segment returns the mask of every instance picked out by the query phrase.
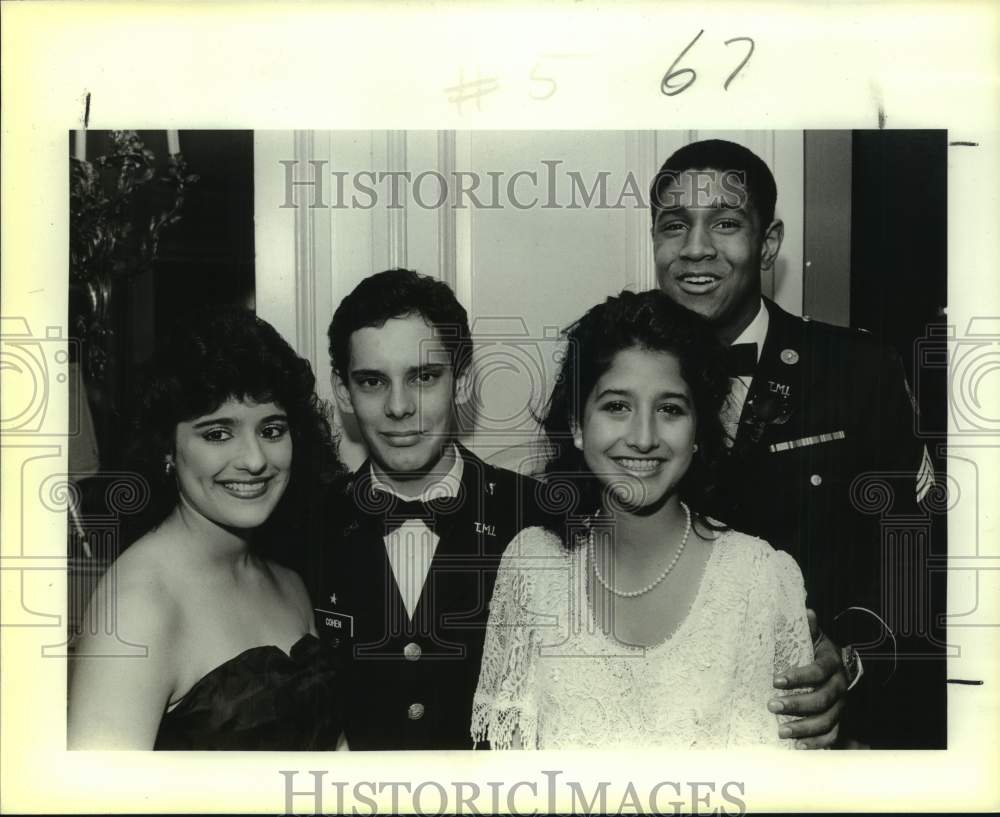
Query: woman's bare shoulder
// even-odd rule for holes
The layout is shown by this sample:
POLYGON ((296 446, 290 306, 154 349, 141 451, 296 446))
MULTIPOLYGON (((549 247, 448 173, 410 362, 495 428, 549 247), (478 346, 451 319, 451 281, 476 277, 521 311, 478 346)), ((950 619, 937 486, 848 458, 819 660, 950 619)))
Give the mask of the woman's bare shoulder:
POLYGON ((173 581, 155 537, 136 542, 109 567, 94 591, 86 614, 84 629, 74 643, 70 676, 69 745, 76 748, 152 748, 162 711, 177 688, 180 670, 186 665, 183 652, 184 616, 179 582, 173 581))
POLYGON ((115 574, 114 578, 120 587, 132 591, 143 590, 156 596, 162 601, 164 596, 168 597, 174 594, 172 587, 176 570, 176 560, 171 558, 171 543, 168 535, 154 530, 135 542, 120 555, 111 567, 115 574))
POLYGON ((267 561, 267 566, 271 571, 279 585, 283 590, 297 592, 305 592, 305 585, 303 580, 297 572, 279 563, 272 561, 267 561))
POLYGON ((163 645, 175 635, 181 620, 183 593, 173 578, 173 574, 156 533, 151 533, 136 542, 122 553, 108 568, 97 585, 90 601, 87 617, 94 625, 81 639, 79 645, 83 652, 109 637, 134 643, 163 645))
POLYGON ((307 621, 311 620, 312 614, 311 604, 306 586, 299 573, 276 562, 268 561, 267 564, 283 594, 302 611, 307 621))

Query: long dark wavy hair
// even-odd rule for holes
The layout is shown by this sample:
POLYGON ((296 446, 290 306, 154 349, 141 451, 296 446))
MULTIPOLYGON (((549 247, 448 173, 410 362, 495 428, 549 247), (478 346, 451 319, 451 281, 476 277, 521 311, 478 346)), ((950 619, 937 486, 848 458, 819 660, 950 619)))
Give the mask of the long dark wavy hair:
POLYGON ((327 405, 314 394, 315 378, 308 362, 299 357, 271 325, 244 309, 231 307, 201 312, 182 322, 157 350, 146 369, 133 403, 132 437, 128 452, 129 467, 145 479, 150 488, 149 503, 130 528, 128 539, 135 539, 159 525, 179 503, 175 477, 165 470, 166 457, 174 452, 177 425, 215 411, 229 399, 274 402, 287 414, 293 446, 291 473, 288 487, 271 517, 254 535, 255 548, 272 557, 280 549, 278 539, 292 540, 310 515, 320 493, 344 474, 328 419, 327 405))
POLYGON ((599 378, 609 369, 617 352, 634 348, 671 353, 678 359, 682 376, 691 391, 696 419, 696 441, 699 447, 677 488, 678 495, 704 523, 704 514, 711 505, 719 462, 725 455, 725 432, 719 414, 729 392, 729 379, 722 359, 723 351, 709 324, 700 316, 680 306, 658 290, 637 293, 625 291, 590 309, 564 332, 567 344, 555 386, 540 422, 550 456, 542 475, 550 502, 561 504, 560 510, 570 516, 589 516, 599 511, 603 487, 573 443, 573 426, 582 424, 584 407, 599 378))

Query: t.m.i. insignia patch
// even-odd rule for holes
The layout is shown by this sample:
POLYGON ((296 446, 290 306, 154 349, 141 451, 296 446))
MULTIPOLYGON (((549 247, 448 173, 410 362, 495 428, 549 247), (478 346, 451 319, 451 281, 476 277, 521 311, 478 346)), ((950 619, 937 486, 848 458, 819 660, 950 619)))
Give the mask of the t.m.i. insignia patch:
POLYGON ((786 384, 769 380, 768 383, 768 387, 771 392, 778 394, 785 398, 788 398, 790 394, 790 386, 786 384))

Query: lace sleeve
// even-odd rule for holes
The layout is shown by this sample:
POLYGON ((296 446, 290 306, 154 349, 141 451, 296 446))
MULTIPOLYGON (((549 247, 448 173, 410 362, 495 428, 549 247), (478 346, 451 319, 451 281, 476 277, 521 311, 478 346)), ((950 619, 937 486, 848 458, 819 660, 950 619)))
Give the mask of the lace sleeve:
MULTIPOLYGON (((813 651, 805 604, 806 592, 800 569, 792 556, 777 550, 772 557, 773 570, 775 615, 774 624, 774 673, 778 674, 794 667, 810 664, 813 660, 813 651)), ((808 692, 807 688, 791 690, 773 690, 778 697, 808 692)), ((797 719, 791 715, 777 715, 778 723, 782 724, 797 719)), ((793 748, 795 741, 783 740, 787 748, 793 748)))
POLYGON ((774 672, 778 674, 792 667, 802 666, 813 662, 813 652, 805 605, 806 593, 800 569, 792 556, 777 550, 772 557, 774 576, 775 632, 774 672))
POLYGON ((494 749, 511 749, 519 735, 522 748, 536 749, 538 714, 534 680, 538 636, 532 611, 539 571, 532 569, 531 561, 544 554, 552 535, 539 528, 530 528, 522 532, 509 544, 502 557, 492 598, 479 679, 473 702, 471 731, 474 741, 488 740, 494 749))
POLYGON ((774 675, 791 667, 811 663, 812 649, 805 609, 805 591, 800 571, 793 558, 784 552, 775 551, 764 542, 747 537, 740 544, 746 561, 745 574, 750 580, 747 619, 740 637, 743 641, 743 651, 739 662, 741 683, 733 701, 731 721, 730 746, 768 745, 784 749, 794 749, 796 741, 779 738, 778 727, 795 716, 770 714, 766 703, 774 697, 795 693, 776 689, 773 685, 774 675))

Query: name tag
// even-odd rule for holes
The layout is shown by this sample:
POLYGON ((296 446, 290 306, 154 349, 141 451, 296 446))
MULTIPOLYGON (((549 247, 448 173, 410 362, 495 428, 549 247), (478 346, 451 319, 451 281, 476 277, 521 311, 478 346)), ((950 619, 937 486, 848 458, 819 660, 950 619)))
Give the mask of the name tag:
POLYGON ((769 452, 775 453, 838 440, 846 439, 846 434, 842 429, 834 432, 805 437, 785 442, 775 443, 769 446, 769 452))
POLYGON ((334 635, 348 637, 353 637, 354 633, 354 616, 346 614, 327 610, 319 608, 314 608, 318 627, 334 635))

